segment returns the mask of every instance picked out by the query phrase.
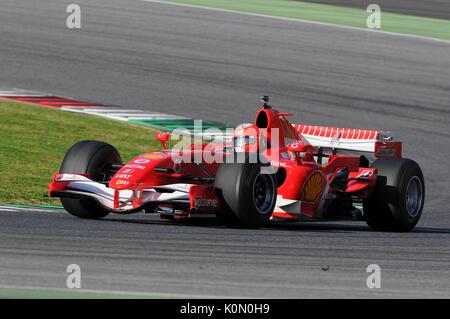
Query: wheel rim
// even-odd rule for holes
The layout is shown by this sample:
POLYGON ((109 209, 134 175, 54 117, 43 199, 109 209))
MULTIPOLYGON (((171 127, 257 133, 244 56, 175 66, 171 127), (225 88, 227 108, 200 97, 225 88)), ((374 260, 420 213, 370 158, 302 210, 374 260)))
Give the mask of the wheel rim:
POLYGON ((407 212, 410 217, 416 217, 419 213, 421 209, 422 205, 423 197, 423 191, 422 184, 420 180, 416 175, 409 180, 406 191, 406 206, 407 212))
POLYGON ((253 197, 254 203, 256 208, 260 214, 267 214, 270 210, 272 205, 274 193, 274 185, 273 181, 268 174, 258 174, 254 181, 253 186, 253 197))

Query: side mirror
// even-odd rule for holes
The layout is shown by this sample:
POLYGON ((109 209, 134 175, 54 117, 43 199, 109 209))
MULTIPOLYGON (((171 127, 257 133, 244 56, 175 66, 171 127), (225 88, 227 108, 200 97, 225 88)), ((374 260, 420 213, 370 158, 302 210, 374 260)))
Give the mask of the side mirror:
POLYGON ((288 143, 287 150, 291 152, 298 153, 301 158, 303 158, 309 155, 313 155, 314 151, 317 150, 313 146, 309 144, 306 144, 294 142, 289 144, 288 143))
POLYGON ((166 149, 168 148, 167 143, 170 137, 170 133, 168 133, 156 132, 156 140, 160 141, 164 149, 166 149))

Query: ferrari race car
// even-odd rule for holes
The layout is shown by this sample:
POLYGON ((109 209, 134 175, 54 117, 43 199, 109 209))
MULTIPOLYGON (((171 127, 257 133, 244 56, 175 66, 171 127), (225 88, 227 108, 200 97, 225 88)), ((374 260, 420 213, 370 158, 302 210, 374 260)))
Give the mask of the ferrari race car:
POLYGON ((263 106, 257 111, 254 123, 239 125, 233 132, 231 138, 219 143, 192 142, 181 148, 167 148, 170 133, 157 133, 156 139, 162 143, 162 149, 142 154, 124 164, 116 148, 103 142, 89 140, 79 142, 72 146, 63 159, 59 172, 54 174, 48 190, 48 197, 59 197, 65 209, 71 214, 82 218, 99 219, 111 213, 126 214, 141 212, 158 214, 163 218, 178 221, 199 217, 217 217, 219 222, 229 227, 259 228, 272 220, 297 222, 304 221, 363 220, 374 230, 409 231, 415 227, 422 213, 425 191, 424 178, 420 167, 415 161, 402 157, 402 142, 394 141, 391 133, 373 130, 292 124, 287 119, 290 114, 277 111, 268 104, 268 97, 263 97, 263 106))

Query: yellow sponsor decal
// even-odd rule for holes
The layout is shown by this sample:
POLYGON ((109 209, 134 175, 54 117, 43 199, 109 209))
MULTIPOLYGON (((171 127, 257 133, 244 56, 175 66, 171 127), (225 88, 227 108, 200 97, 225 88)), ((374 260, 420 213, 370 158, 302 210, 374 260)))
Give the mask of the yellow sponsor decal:
POLYGON ((324 187, 324 183, 323 176, 320 171, 315 171, 308 177, 303 186, 303 201, 308 202, 315 202, 318 197, 322 192, 324 187))
POLYGON ((157 159, 164 158, 166 155, 163 153, 148 153, 150 154, 145 154, 141 156, 142 158, 149 159, 157 159))

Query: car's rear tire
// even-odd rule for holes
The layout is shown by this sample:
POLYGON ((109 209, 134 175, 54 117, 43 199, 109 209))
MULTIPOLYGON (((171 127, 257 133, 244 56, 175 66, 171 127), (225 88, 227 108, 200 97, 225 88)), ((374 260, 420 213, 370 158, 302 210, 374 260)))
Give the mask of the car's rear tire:
POLYGON ((412 160, 401 158, 382 158, 375 161, 372 166, 378 169, 377 183, 374 192, 363 203, 363 208, 367 223, 373 230, 382 231, 399 231, 404 232, 412 230, 418 222, 421 216, 424 204, 425 188, 424 180, 422 172, 418 164, 412 160))
MULTIPOLYGON (((120 164, 122 161, 119 153, 112 145, 99 141, 87 140, 78 142, 72 146, 63 159, 60 169, 60 173, 89 174, 92 180, 101 182, 109 179, 110 175, 108 168, 113 164, 120 164)), ((88 199, 81 199, 62 197, 61 200, 63 207, 71 214, 80 218, 95 219, 99 219, 104 217, 109 214, 109 211, 102 207, 99 203, 94 200, 88 199)))
POLYGON ((275 206, 277 194, 277 186, 274 174, 266 174, 261 171, 263 164, 253 163, 237 163, 229 164, 225 163, 220 165, 216 173, 215 180, 215 191, 221 200, 222 210, 217 213, 218 221, 229 227, 259 228, 268 222, 275 206))

